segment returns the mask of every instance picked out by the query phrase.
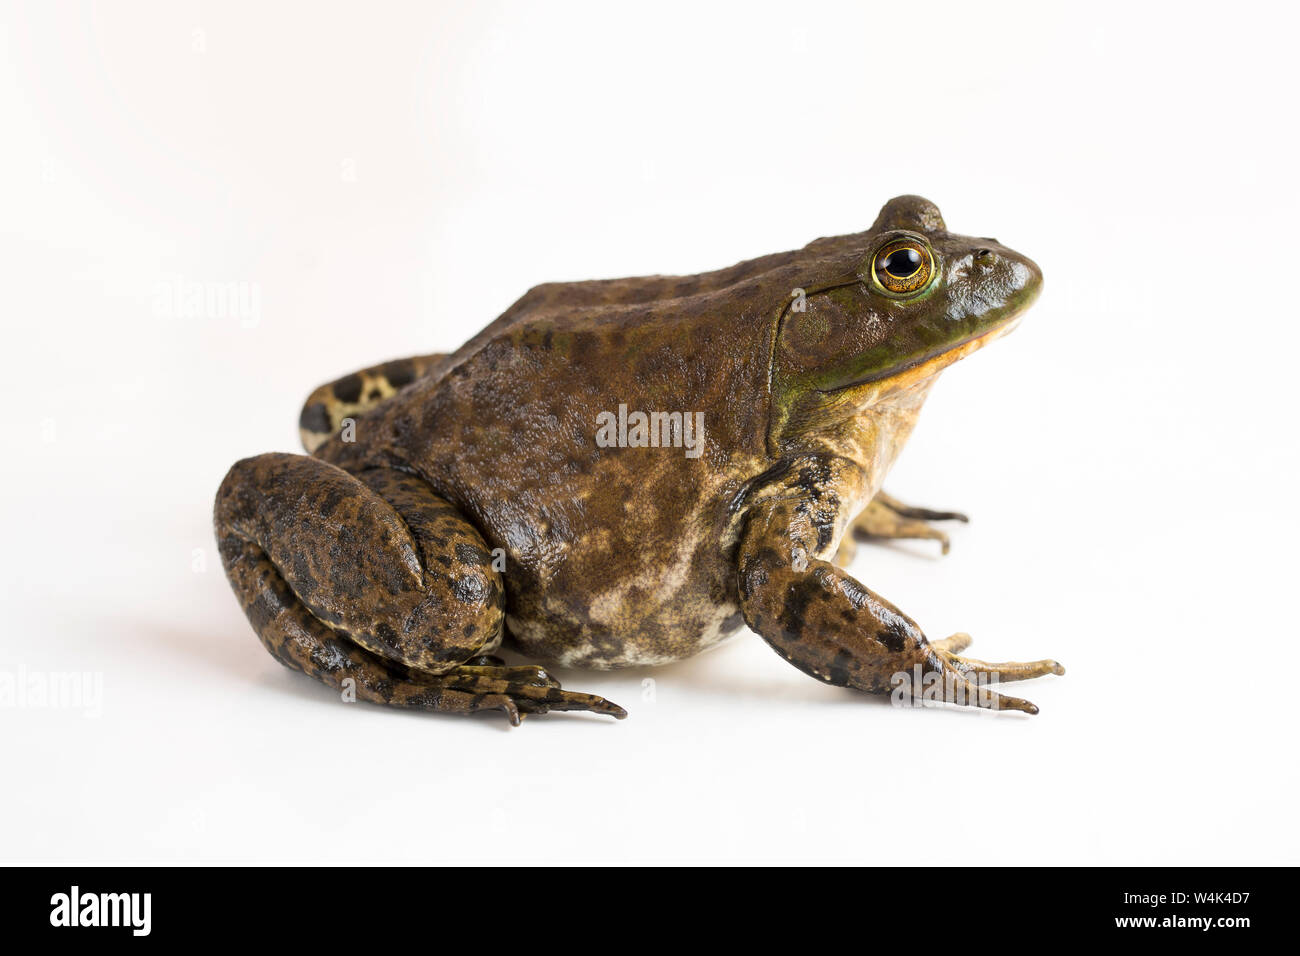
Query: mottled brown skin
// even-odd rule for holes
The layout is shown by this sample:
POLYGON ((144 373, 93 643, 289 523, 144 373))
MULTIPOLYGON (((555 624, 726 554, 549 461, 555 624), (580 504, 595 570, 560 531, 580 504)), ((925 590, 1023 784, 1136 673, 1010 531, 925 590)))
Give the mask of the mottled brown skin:
MULTIPOLYGON (((871 229, 699 275, 552 284, 536 287, 458 351, 377 365, 319 388, 308 400, 299 425, 311 457, 273 454, 237 462, 217 493, 216 524, 223 563, 256 631, 281 662, 371 701, 456 712, 503 708, 512 718, 549 709, 587 709, 623 716, 623 710, 597 697, 564 691, 538 666, 506 668, 489 656, 506 637, 526 656, 544 663, 600 668, 672 662, 705 650, 747 624, 796 667, 828 683, 888 694, 894 674, 918 668, 958 684, 995 670, 1005 679, 1062 671, 1054 661, 992 666, 958 657, 964 637, 930 643, 912 620, 853 579, 830 560, 854 536, 947 538, 925 522, 963 516, 910 508, 878 492, 939 370, 1008 330, 1036 293, 1041 277, 1035 264, 991 240, 950 235, 932 203, 902 196, 886 205, 871 229), (600 413, 630 410, 704 412, 705 436, 699 458, 672 447, 602 447, 595 441, 600 413), (931 267, 923 286, 900 293, 884 255, 899 245, 931 267)), ((1034 711, 1024 700, 991 697, 992 706, 1034 711)))

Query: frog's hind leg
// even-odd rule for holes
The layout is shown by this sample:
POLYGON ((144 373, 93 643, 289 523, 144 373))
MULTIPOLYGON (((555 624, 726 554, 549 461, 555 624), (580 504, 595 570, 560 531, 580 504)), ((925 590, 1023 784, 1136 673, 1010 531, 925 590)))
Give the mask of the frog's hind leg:
MULTIPOLYGON (((947 533, 931 526, 928 522, 953 520, 967 523, 968 517, 960 512, 934 510, 909 506, 882 492, 878 492, 854 522, 853 527, 854 535, 866 538, 897 539, 929 539, 939 541, 944 554, 948 553, 950 545, 947 533)), ((846 549, 848 558, 852 556, 851 550, 846 549)), ((841 564, 848 563, 842 559, 841 564)))
POLYGON ((312 453, 341 429, 344 419, 360 415, 380 404, 399 390, 424 375, 444 354, 439 353, 400 359, 365 368, 318 387, 308 397, 301 412, 299 426, 301 441, 305 450, 312 453))
POLYGON ((415 476, 387 469, 372 469, 353 475, 320 460, 298 455, 270 454, 238 462, 223 481, 215 505, 215 525, 223 565, 253 627, 269 651, 283 663, 360 699, 398 706, 459 713, 499 708, 516 724, 524 714, 560 710, 587 710, 623 718, 625 711, 600 697, 566 691, 538 665, 506 666, 490 656, 502 641, 503 585, 482 537, 454 508, 415 476))

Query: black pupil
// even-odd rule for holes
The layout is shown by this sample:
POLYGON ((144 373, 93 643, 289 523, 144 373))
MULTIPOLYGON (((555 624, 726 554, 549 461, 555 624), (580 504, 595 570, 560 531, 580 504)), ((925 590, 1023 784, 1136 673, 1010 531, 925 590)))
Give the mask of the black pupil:
POLYGON ((920 267, 922 263, 922 258, 919 252, 911 248, 903 248, 890 253, 885 259, 882 265, 885 271, 896 278, 906 278, 914 274, 920 267))

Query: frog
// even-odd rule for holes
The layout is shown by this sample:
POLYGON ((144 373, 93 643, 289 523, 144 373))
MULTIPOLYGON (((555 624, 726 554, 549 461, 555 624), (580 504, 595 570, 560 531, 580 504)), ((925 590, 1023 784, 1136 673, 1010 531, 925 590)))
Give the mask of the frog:
POLYGON ((573 710, 623 719, 627 711, 607 699, 561 686, 556 669, 654 667, 689 659, 748 629, 801 672, 827 685, 895 698, 912 677, 931 687, 936 701, 1033 715, 1038 707, 992 685, 1065 672, 1056 660, 990 663, 964 656, 969 634, 930 640, 916 621, 846 571, 859 540, 924 539, 950 545, 942 522, 967 520, 962 513, 908 506, 881 488, 940 372, 1012 330, 1041 291, 1042 270, 996 240, 950 233, 936 204, 908 194, 886 202, 870 228, 698 274, 537 284, 457 350, 381 362, 322 385, 309 395, 298 420, 305 454, 266 453, 235 462, 217 489, 213 523, 224 571, 252 627, 271 656, 354 700, 442 713, 502 712, 514 726, 530 715, 573 710))

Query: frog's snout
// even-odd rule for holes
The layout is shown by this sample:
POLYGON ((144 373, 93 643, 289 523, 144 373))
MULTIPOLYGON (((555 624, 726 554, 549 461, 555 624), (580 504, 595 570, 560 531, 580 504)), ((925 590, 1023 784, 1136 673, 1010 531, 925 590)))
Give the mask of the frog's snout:
POLYGON ((990 242, 990 244, 976 249, 972 255, 972 261, 978 271, 984 274, 986 281, 991 280, 1005 302, 1019 310, 1028 306, 1036 297, 1044 280, 1041 268, 1031 259, 1005 247, 990 242))
POLYGON ((1037 289, 1043 283, 1043 275, 1040 267, 1033 260, 1023 256, 1017 255, 1018 270, 1021 275, 1021 288, 1030 288, 1037 289))

